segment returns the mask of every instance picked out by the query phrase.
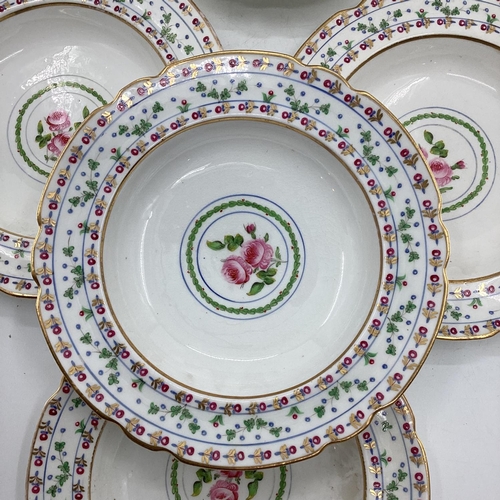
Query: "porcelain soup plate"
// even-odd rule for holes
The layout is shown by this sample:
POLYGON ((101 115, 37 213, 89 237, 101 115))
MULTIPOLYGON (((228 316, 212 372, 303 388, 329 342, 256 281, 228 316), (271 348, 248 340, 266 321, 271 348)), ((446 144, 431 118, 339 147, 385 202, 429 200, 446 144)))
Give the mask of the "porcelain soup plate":
POLYGON ((92 110, 111 101, 118 90, 130 81, 145 75, 158 73, 168 61, 193 54, 211 51, 217 41, 201 15, 190 2, 149 2, 148 9, 136 2, 122 3, 97 0, 88 5, 77 1, 51 2, 3 2, 0 6, 0 87, 3 97, 0 102, 0 150, 2 158, 0 173, 2 192, 0 199, 0 289, 14 295, 36 296, 36 286, 30 274, 29 255, 36 230, 36 209, 40 194, 51 170, 72 135, 92 110))
POLYGON ((430 484, 425 451, 416 434, 414 416, 406 400, 402 398, 389 408, 378 412, 369 427, 356 439, 330 446, 314 459, 287 466, 282 466, 264 470, 225 470, 196 467, 184 464, 168 454, 159 455, 138 447, 121 433, 118 426, 107 424, 85 404, 65 380, 60 389, 46 404, 34 436, 27 478, 27 500, 69 498, 76 500, 119 498, 123 500, 131 500, 145 496, 151 500, 159 499, 186 500, 193 497, 234 500, 251 497, 257 500, 291 500, 325 498, 357 500, 365 500, 376 494, 382 500, 408 500, 413 499, 426 500, 430 499, 430 484))
POLYGON ((498 5, 482 1, 446 1, 405 0, 386 4, 382 1, 365 2, 356 8, 336 14, 329 20, 307 41, 297 56, 307 64, 323 64, 336 69, 355 86, 370 91, 395 113, 418 143, 431 168, 443 199, 443 219, 450 233, 451 255, 448 273, 451 280, 447 308, 440 334, 442 338, 483 338, 498 333, 500 325, 498 258, 500 235, 496 215, 499 210, 499 184, 496 173, 500 149, 497 118, 500 111, 499 85, 500 81, 500 27, 496 25, 500 10, 498 5))
POLYGON ((433 342, 444 305, 447 238, 439 218, 439 198, 431 176, 411 139, 372 97, 351 90, 346 83, 327 70, 306 68, 284 55, 233 52, 172 65, 160 77, 142 80, 123 90, 114 102, 91 115, 63 154, 42 198, 34 269, 41 286, 37 308, 49 344, 63 371, 92 407, 121 424, 130 436, 147 446, 169 450, 185 460, 216 466, 222 461, 231 467, 268 466, 311 456, 332 441, 343 440, 363 429, 379 406, 391 404, 414 377, 433 342))

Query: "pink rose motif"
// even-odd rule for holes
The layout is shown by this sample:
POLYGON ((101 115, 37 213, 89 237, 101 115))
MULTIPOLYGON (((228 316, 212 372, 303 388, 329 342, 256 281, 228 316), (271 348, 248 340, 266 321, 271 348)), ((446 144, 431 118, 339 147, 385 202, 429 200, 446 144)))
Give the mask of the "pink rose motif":
POLYGON ((440 188, 450 183, 452 179, 453 172, 450 166, 444 160, 440 159, 433 159, 430 163, 430 167, 437 183, 440 188))
POLYGON ((244 473, 240 470, 221 470, 220 473, 221 475, 226 477, 229 478, 237 478, 242 476, 243 474, 244 473))
POLYGON ((70 139, 72 135, 65 133, 55 135, 47 145, 48 150, 52 152, 55 156, 59 157, 62 151, 70 139))
POLYGON ((238 500, 238 484, 228 482, 224 480, 219 480, 210 488, 210 500, 238 500))
POLYGON ((246 262, 254 268, 259 267, 264 270, 267 269, 271 262, 274 252, 272 246, 267 243, 262 239, 258 238, 258 239, 247 241, 242 246, 242 254, 246 262))
POLYGON ((459 160, 458 163, 457 161, 453 167, 456 168, 462 169, 466 168, 466 166, 463 160, 459 160))
POLYGON ((232 255, 227 258, 224 262, 222 269, 222 273, 224 277, 229 283, 238 284, 243 284, 249 281, 253 271, 252 267, 240 256, 236 256, 232 255))
POLYGON ((256 229, 256 225, 252 223, 245 226, 245 229, 248 234, 250 234, 255 233, 256 229))
POLYGON ((49 126, 50 131, 61 131, 70 127, 71 123, 68 115, 65 111, 61 110, 56 110, 49 115, 46 119, 46 121, 49 126))

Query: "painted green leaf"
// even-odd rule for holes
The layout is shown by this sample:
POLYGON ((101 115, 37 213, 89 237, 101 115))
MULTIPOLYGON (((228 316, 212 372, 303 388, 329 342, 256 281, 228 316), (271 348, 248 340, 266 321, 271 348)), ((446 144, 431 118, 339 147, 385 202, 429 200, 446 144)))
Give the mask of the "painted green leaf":
POLYGON ((370 142, 371 140, 371 132, 369 129, 368 131, 364 131, 360 134, 363 139, 367 142, 370 142))
POLYGON ((173 405, 170 409, 170 413, 171 417, 174 417, 180 414, 182 410, 182 406, 178 405, 174 406, 173 405))
POLYGON ((159 113, 159 112, 164 110, 164 109, 160 103, 159 101, 155 101, 152 108, 153 113, 159 113))
POLYGON ((295 414, 303 414, 303 412, 297 407, 299 406, 295 406, 291 407, 287 415, 287 416, 291 416, 295 414))
POLYGON ((255 480, 249 483, 248 484, 248 495, 246 500, 250 500, 254 498, 256 495, 258 491, 258 488, 259 484, 257 480, 255 480))
POLYGON ((185 47, 184 45, 184 50, 186 55, 190 55, 191 54, 194 52, 194 47, 190 45, 186 45, 185 47))
POLYGON ((39 142, 39 148, 42 149, 46 147, 48 143, 51 139, 51 135, 50 134, 46 134, 48 135, 43 136, 39 142))
POLYGON ((357 385, 358 390, 363 391, 368 391, 367 381, 366 380, 361 382, 357 385))
POLYGON ((408 475, 408 474, 400 469, 398 471, 398 481, 400 482, 404 480, 405 480, 408 475))
POLYGON ((409 208, 411 207, 406 207, 406 210, 405 210, 407 218, 410 219, 415 215, 415 209, 409 208))
MULTIPOLYGON (((226 235, 224 238, 224 244, 227 245, 228 250, 232 251, 232 252, 236 250, 240 245, 237 241, 236 238, 231 235, 226 235)), ((242 242, 243 238, 240 236, 242 235, 237 235, 242 242)))
POLYGON ((148 414, 156 415, 159 411, 160 407, 153 402, 150 403, 150 407, 148 410, 148 414))
POLYGON ((205 483, 210 483, 212 480, 212 474, 210 470, 208 469, 203 469, 201 468, 196 471, 196 475, 200 481, 202 481, 205 483))
POLYGON ((390 166, 386 166, 388 167, 385 167, 385 170, 388 175, 388 177, 392 177, 394 175, 398 172, 398 169, 394 167, 390 166))
POLYGON ((183 408, 181 414, 179 418, 181 420, 188 420, 194 417, 192 415, 190 412, 187 408, 183 408))
POLYGON ((110 373, 108 377, 108 385, 110 385, 119 384, 119 380, 118 376, 114 373, 110 373))
POLYGON ((200 430, 200 426, 199 425, 194 423, 195 422, 191 422, 188 426, 189 430, 194 434, 196 434, 196 431, 200 430))
POLYGON ((270 285, 274 283, 275 281, 275 279, 269 276, 265 276, 263 279, 263 280, 266 285, 270 285))
POLYGON ((76 409, 77 408, 82 404, 83 400, 80 398, 75 398, 71 400, 74 405, 76 409))
POLYGON ((317 407, 316 408, 315 406, 314 411, 319 418, 320 418, 324 416, 326 411, 324 405, 322 405, 317 407))
POLYGON ((67 474, 70 472, 70 468, 69 463, 70 462, 66 461, 62 463, 58 466, 58 469, 67 474))
POLYGON ((227 440, 229 441, 233 440, 236 436, 236 431, 232 429, 227 429, 226 432, 227 440))
POLYGON ((302 113, 309 113, 310 110, 309 107, 308 103, 304 103, 303 105, 299 107, 298 111, 302 113))
POLYGON ((257 282, 253 283, 250 290, 247 294, 248 296, 252 296, 258 294, 264 288, 265 284, 262 282, 257 282))
POLYGON ((420 258, 418 252, 413 251, 409 253, 409 262, 412 262, 419 259, 420 258))
POLYGON ((43 125, 41 120, 40 120, 37 125, 37 130, 38 134, 42 134, 44 130, 43 125))
POLYGON ((109 360, 110 361, 106 364, 106 368, 108 368, 112 370, 117 370, 118 368, 118 360, 117 358, 113 358, 109 360))
POLYGON ((72 257, 73 256, 74 246, 67 246, 69 247, 64 247, 62 250, 64 255, 68 257, 72 257))
POLYGON ((82 111, 82 115, 84 119, 88 117, 90 113, 89 114, 89 110, 87 106, 85 106, 82 111))
POLYGON ((293 85, 290 85, 288 88, 284 89, 284 91, 289 97, 294 96, 295 92, 293 85))
POLYGON ((415 310, 417 306, 411 301, 408 301, 407 305, 405 307, 405 311, 406 313, 410 313, 414 310, 415 310))
POLYGON ((399 330, 395 323, 391 321, 389 321, 387 327, 387 332, 390 333, 397 333, 399 330))
POLYGON ((334 398, 335 400, 339 400, 339 397, 340 395, 338 386, 335 386, 328 392, 329 396, 334 398))
POLYGON ((263 92, 262 93, 263 101, 267 103, 269 103, 273 100, 272 99, 276 97, 274 94, 270 94, 263 92))
POLYGON ((269 234, 267 233, 265 233, 264 237, 264 241, 267 242, 269 241, 269 234))
POLYGON ((237 89, 237 91, 241 92, 249 90, 248 89, 246 80, 241 80, 243 81, 238 82, 237 89))
POLYGON ((228 100, 231 96, 231 95, 228 89, 226 87, 220 94, 220 100, 223 101, 228 100))
POLYGON ((413 240, 413 236, 412 236, 408 233, 401 233, 401 239, 402 243, 406 244, 412 241, 413 240))
POLYGON ((125 134, 129 129, 129 127, 125 125, 119 125, 119 130, 118 134, 121 135, 125 134))
POLYGON ((208 421, 211 423, 217 423, 224 426, 223 417, 222 415, 216 415, 215 417, 208 421))
POLYGON ((386 457, 387 456, 387 452, 385 449, 384 451, 380 456, 380 461, 386 466, 388 465, 388 461, 386 457))
POLYGON ((387 347, 386 352, 387 354, 392 355, 396 355, 396 348, 394 344, 391 344, 387 347))
POLYGON ((78 424, 76 431, 75 429, 75 434, 81 433, 82 434, 84 432, 85 428, 85 421, 83 418, 78 424))
POLYGON ((86 184, 89 189, 95 193, 96 191, 97 193, 98 185, 97 181, 93 180, 89 180, 85 182, 87 183, 86 184))
POLYGON ((346 393, 349 392, 352 385, 352 382, 348 381, 344 381, 340 383, 340 386, 346 393))
POLYGON ((198 83, 195 89, 198 92, 204 92, 208 89, 207 88, 201 81, 198 81, 198 83))
MULTIPOLYGON (((132 382, 136 384, 139 391, 143 391, 142 390, 145 384, 145 382, 142 378, 138 378, 136 379, 132 379, 132 382)), ((115 359, 117 358, 112 358, 115 359)))
POLYGON ((397 310, 391 317, 391 321, 396 322, 401 322, 403 321, 403 317, 402 316, 401 311, 397 310))
POLYGON ((63 451, 65 446, 65 442, 55 442, 54 447, 56 451, 61 452, 63 451))
POLYGON ((243 422, 247 431, 249 432, 254 428, 255 424, 255 420, 253 419, 247 419, 249 420, 244 420, 244 422, 243 422))
POLYGON ((218 241, 207 241, 207 245, 210 249, 215 250, 220 250, 224 248, 225 248, 226 245, 220 241, 216 240, 218 241))
POLYGON ((198 496, 201 493, 203 485, 204 484, 200 481, 195 481, 193 484, 193 492, 191 496, 196 497, 194 496, 198 496))
POLYGON ((395 480, 393 480, 386 486, 386 490, 390 492, 396 491, 399 489, 395 480))
POLYGON ((411 228, 410 224, 409 224, 403 219, 401 219, 398 225, 398 230, 400 231, 404 231, 411 228))
POLYGON ((57 493, 57 486, 55 485, 53 485, 47 489, 46 492, 48 494, 53 498, 55 498, 57 493))
POLYGON ((218 90, 212 89, 211 91, 207 93, 207 96, 213 98, 211 99, 215 99, 219 100, 219 92, 216 91, 218 90))
POLYGON ((273 427, 269 429, 269 431, 270 433, 277 438, 280 436, 280 432, 282 431, 282 427, 273 427))
POLYGON ((243 236, 238 233, 239 234, 236 234, 234 238, 234 242, 239 246, 241 246, 244 241, 244 240, 243 236))
POLYGON ((69 287, 71 288, 66 289, 63 295, 65 297, 70 299, 71 301, 74 297, 74 291, 73 287, 69 287))
POLYGON ((90 309, 83 307, 82 308, 82 312, 83 312, 85 316, 85 320, 88 321, 92 316, 93 318, 93 311, 90 309))
POLYGON ((109 350, 107 348, 103 348, 100 353, 99 356, 100 360, 102 358, 107 359, 113 356, 113 353, 109 350))
POLYGON ((267 426, 267 422, 261 418, 258 418, 256 422, 256 427, 258 430, 266 426, 267 426))
POLYGON ((327 50, 327 55, 328 57, 332 57, 336 55, 336 53, 330 46, 327 50))
POLYGON ((424 132, 424 138, 427 143, 432 145, 433 143, 433 134, 430 132, 426 130, 424 132))
POLYGON ((97 169, 100 164, 100 163, 92 159, 89 159, 88 161, 88 165, 89 169, 93 171, 97 169))
POLYGON ((92 342, 92 340, 89 332, 86 332, 80 339, 80 341, 85 344, 91 344, 92 342))

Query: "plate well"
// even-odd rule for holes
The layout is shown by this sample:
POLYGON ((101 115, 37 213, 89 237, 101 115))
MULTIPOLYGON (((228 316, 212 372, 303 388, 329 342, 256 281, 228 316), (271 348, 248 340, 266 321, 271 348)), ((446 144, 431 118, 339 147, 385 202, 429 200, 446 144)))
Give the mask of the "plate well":
POLYGON ((133 169, 116 198, 106 224, 102 262, 105 288, 116 319, 132 344, 159 370, 181 383, 198 391, 244 397, 281 391, 313 378, 339 357, 357 336, 373 306, 380 280, 381 248, 377 227, 363 190, 341 161, 313 140, 289 128, 260 121, 242 119, 208 124, 183 132, 152 151, 133 169))

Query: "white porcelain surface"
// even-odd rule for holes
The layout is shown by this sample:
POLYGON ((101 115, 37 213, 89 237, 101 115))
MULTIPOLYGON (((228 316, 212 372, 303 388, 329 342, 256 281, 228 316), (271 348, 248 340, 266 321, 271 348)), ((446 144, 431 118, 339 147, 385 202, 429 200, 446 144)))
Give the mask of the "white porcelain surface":
MULTIPOLYGON (((184 384, 205 392, 249 397, 266 392, 278 392, 311 379, 332 363, 348 346, 366 321, 374 302, 380 277, 381 251, 378 232, 368 203, 356 180, 342 163, 321 145, 290 129, 256 121, 208 123, 176 136, 142 160, 141 169, 130 173, 113 206, 104 235, 103 264, 105 286, 116 318, 132 343, 158 369, 184 384), (219 311, 216 315, 198 294, 181 268, 185 246, 192 222, 213 206, 235 198, 245 198, 270 207, 292 223, 304 264, 303 276, 282 306, 264 315, 239 317, 219 311)), ((283 290, 292 273, 293 258, 288 235, 277 222, 264 213, 243 207, 228 211, 202 228, 197 243, 197 271, 204 286, 221 300, 251 308, 265 305, 277 290, 283 290), (228 250, 213 251, 206 245, 207 241, 222 240, 226 234, 241 234, 247 243, 254 241, 244 227, 255 225, 255 242, 269 234, 268 244, 281 250, 282 264, 276 267, 275 281, 259 294, 247 296, 258 277, 236 286, 226 281, 221 273, 225 260, 235 253, 228 250)))

